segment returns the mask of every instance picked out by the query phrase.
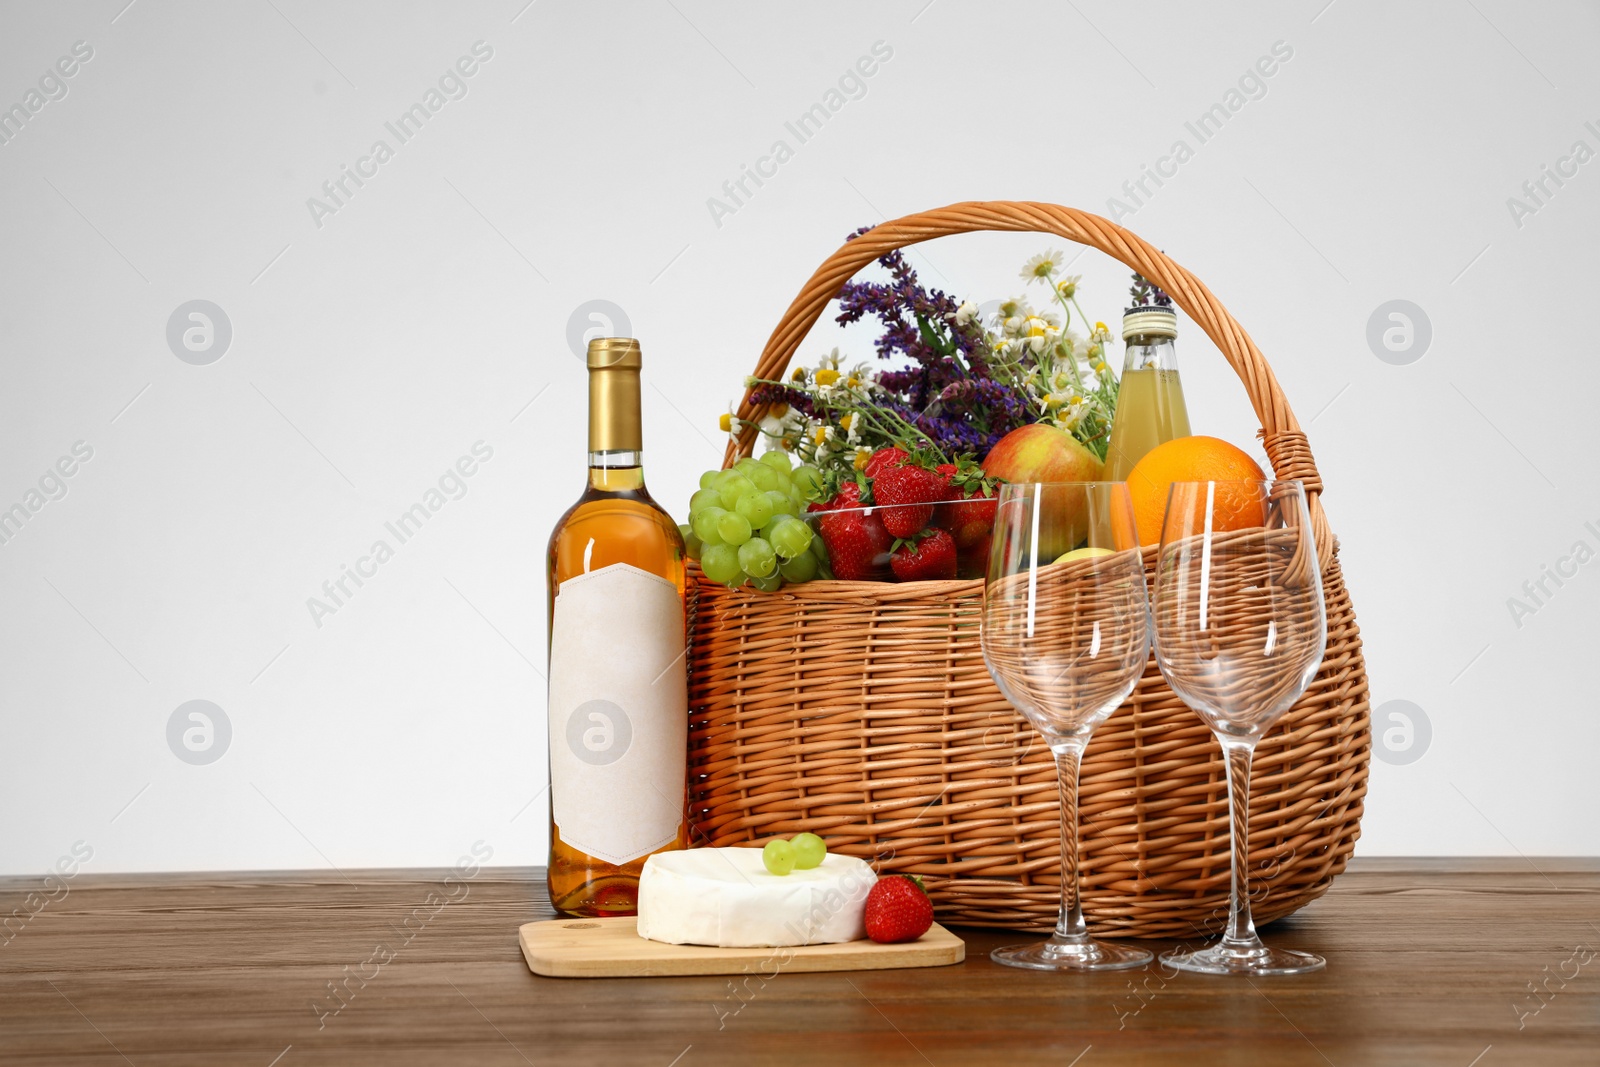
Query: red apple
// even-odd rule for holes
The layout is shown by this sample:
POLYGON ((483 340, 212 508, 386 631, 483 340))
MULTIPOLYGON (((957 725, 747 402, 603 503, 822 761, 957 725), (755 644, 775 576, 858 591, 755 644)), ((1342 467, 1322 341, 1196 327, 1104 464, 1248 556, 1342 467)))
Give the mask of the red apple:
MULTIPOLYGON (((1064 431, 1046 424, 1032 424, 1012 431, 996 443, 980 464, 986 473, 1013 484, 1099 481, 1103 476, 1103 463, 1086 446, 1064 431)), ((1035 504, 1041 509, 1037 528, 1039 544, 1027 548, 1033 557, 1044 563, 1074 548, 1089 532, 1087 500, 1080 492, 1066 489, 1045 490, 1040 493, 1035 504)))
POLYGON ((1089 449, 1064 431, 1045 423, 1036 423, 1013 430, 996 443, 980 463, 986 473, 1011 483, 1089 481, 1102 479, 1103 464, 1089 449))

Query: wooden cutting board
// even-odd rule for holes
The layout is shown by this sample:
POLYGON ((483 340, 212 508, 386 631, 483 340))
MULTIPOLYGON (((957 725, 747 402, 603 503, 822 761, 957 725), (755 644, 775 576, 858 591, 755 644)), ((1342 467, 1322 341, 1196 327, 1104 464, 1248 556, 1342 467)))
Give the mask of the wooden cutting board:
POLYGON ((964 942, 937 923, 914 943, 880 944, 867 940, 846 943, 780 948, 725 948, 666 944, 639 937, 634 917, 587 918, 570 918, 529 923, 519 927, 519 941, 527 964, 534 973, 554 977, 617 977, 709 975, 755 973, 838 971, 942 966, 962 962, 965 954, 964 942))

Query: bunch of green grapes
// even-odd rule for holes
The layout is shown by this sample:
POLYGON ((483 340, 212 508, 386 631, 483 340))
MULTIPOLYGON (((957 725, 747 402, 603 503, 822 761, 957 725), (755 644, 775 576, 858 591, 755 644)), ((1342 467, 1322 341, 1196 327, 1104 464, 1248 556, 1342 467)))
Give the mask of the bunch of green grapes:
POLYGON ((747 583, 764 591, 776 591, 784 581, 796 583, 827 575, 825 550, 808 523, 798 518, 821 491, 822 475, 818 468, 803 464, 795 468, 788 454, 774 449, 758 459, 742 458, 730 469, 708 471, 700 477, 700 489, 691 496, 689 523, 680 527, 690 557, 699 561, 705 576, 733 588, 747 583))

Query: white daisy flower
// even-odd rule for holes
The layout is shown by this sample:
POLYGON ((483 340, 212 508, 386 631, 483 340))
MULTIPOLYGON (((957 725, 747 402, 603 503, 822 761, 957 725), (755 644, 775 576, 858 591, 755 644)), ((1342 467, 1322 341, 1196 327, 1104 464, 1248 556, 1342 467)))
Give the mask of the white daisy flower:
POLYGON ((1064 254, 1058 251, 1051 250, 1028 259, 1020 272, 1020 277, 1025 281, 1030 282, 1051 278, 1063 266, 1064 254))

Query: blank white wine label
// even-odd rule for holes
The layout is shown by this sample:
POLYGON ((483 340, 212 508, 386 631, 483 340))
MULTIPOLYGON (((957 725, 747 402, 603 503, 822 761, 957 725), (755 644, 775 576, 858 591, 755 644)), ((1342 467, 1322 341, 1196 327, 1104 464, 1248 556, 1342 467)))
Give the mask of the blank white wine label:
POLYGON ((620 866, 674 841, 684 818, 687 728, 685 610, 677 588, 665 579, 627 564, 615 564, 565 580, 559 588, 553 615, 549 678, 549 737, 553 817, 563 842, 587 854, 620 866))

